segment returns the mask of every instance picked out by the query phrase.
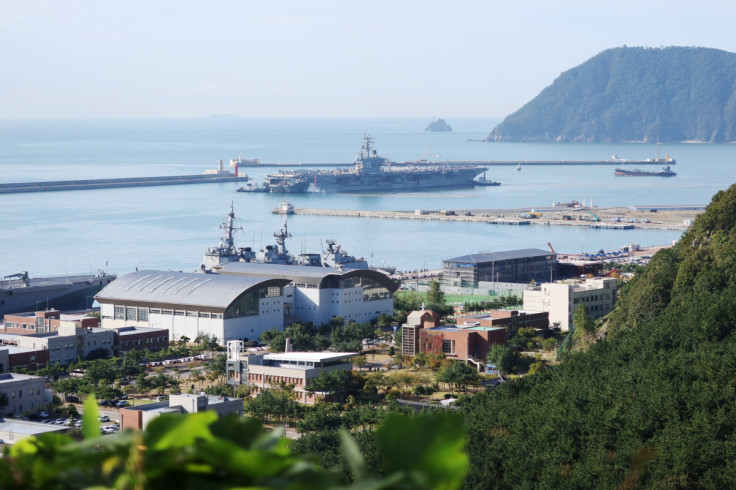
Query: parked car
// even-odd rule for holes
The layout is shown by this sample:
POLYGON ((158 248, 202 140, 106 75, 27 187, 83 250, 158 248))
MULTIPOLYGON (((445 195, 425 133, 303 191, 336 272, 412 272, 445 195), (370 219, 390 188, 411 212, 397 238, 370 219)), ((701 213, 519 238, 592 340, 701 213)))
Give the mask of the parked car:
POLYGON ((98 403, 99 406, 109 406, 110 404, 110 402, 106 399, 101 399, 103 400, 99 400, 98 403))
POLYGON ((72 396, 70 395, 65 397, 65 402, 68 403, 79 403, 79 398, 76 396, 72 396))
POLYGON ((111 434, 115 432, 114 429, 107 427, 101 427, 101 433, 104 434, 111 434))
POLYGON ((129 396, 128 394, 124 394, 119 398, 122 400, 126 400, 130 397, 129 396))
POLYGON ((74 427, 78 428, 82 427, 82 421, 80 420, 76 421, 73 423, 74 427))
POLYGON ((37 415, 42 418, 49 418, 49 415, 47 411, 42 411, 37 414, 37 415))
POLYGON ((100 422, 109 422, 109 416, 105 415, 103 415, 98 418, 100 422))
POLYGON ((128 402, 124 400, 119 400, 115 405, 115 407, 120 408, 126 407, 128 404, 128 402))

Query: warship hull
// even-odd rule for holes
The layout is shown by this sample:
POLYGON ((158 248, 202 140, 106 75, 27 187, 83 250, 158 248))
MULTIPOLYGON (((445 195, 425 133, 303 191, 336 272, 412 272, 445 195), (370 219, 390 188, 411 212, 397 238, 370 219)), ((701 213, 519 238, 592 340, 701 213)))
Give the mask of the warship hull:
POLYGON ((0 316, 13 313, 29 312, 49 308, 62 310, 88 309, 94 300, 94 295, 117 277, 116 275, 102 274, 98 275, 66 276, 29 279, 27 286, 22 280, 4 281, 0 287, 0 316))
POLYGON ((339 193, 399 192, 436 189, 438 188, 471 186, 475 185, 474 178, 486 169, 482 167, 460 168, 443 167, 425 169, 419 168, 388 169, 374 174, 358 174, 351 172, 316 173, 313 178, 308 190, 312 192, 339 193))

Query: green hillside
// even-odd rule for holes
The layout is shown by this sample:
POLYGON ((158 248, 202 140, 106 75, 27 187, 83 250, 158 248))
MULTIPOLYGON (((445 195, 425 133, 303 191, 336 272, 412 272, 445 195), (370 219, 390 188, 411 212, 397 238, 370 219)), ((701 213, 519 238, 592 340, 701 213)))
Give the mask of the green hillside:
POLYGON ((674 248, 657 253, 643 274, 624 288, 619 306, 606 327, 607 337, 586 352, 572 353, 561 365, 476 396, 465 407, 469 441, 470 472, 465 485, 469 488, 650 488, 736 488, 736 222, 736 185, 716 195, 708 208, 674 248))
POLYGON ((494 128, 488 137, 488 141, 584 141, 607 142, 636 141, 694 141, 722 143, 736 141, 736 54, 714 49, 689 47, 643 48, 622 47, 606 50, 578 66, 563 73, 537 96, 494 128))

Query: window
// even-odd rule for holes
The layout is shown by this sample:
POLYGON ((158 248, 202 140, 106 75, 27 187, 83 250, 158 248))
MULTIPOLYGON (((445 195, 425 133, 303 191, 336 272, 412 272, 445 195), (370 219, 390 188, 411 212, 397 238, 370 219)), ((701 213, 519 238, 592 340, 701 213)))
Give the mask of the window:
POLYGON ((125 318, 125 307, 121 306, 114 306, 114 319, 117 320, 124 320, 125 318))
POLYGON ((196 317, 198 316, 196 311, 187 311, 186 314, 187 317, 196 317))
POLYGON ((455 353, 455 341, 453 340, 447 340, 443 339, 442 350, 443 348, 443 353, 448 354, 454 355, 455 353))
POLYGON ((126 319, 129 320, 136 321, 137 319, 137 311, 136 307, 126 307, 126 319))
POLYGON ((148 320, 148 309, 146 308, 138 308, 138 312, 137 319, 140 322, 147 322, 148 320))
POLYGON ((174 312, 174 316, 184 316, 185 314, 185 312, 180 310, 175 310, 174 312))
POLYGON ((199 318, 210 318, 210 313, 208 312, 199 312, 198 315, 199 318))
POLYGON ((161 310, 157 308, 151 308, 150 311, 151 314, 161 314, 161 310))
POLYGON ((172 310, 168 310, 164 309, 163 311, 162 309, 162 314, 165 315, 172 315, 173 313, 173 311, 172 310))

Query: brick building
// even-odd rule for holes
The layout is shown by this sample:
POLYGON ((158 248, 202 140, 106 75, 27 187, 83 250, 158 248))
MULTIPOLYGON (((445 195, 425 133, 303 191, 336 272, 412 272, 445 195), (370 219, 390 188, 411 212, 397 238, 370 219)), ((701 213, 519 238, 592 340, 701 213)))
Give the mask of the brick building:
POLYGON ((97 318, 83 314, 61 314, 59 310, 47 310, 41 311, 12 314, 8 314, 4 316, 4 333, 24 335, 32 335, 58 331, 63 321, 70 321, 79 322, 79 325, 84 328, 94 328, 99 326, 99 322, 97 318))
POLYGON ((544 311, 507 310, 500 309, 480 314, 457 317, 458 326, 502 327, 511 330, 530 327, 537 329, 547 329, 549 326, 549 313, 544 311))
POLYGON ((466 361, 475 363, 479 368, 483 366, 487 354, 492 344, 506 345, 506 328, 493 326, 467 325, 439 325, 435 324, 436 313, 432 312, 413 312, 407 318, 407 324, 402 325, 402 354, 413 356, 419 353, 444 353, 447 358, 466 361))
POLYGON ((169 343, 169 331, 165 328, 150 328, 130 326, 113 329, 116 333, 116 341, 114 347, 115 355, 120 356, 131 350, 140 350, 147 349, 150 351, 157 351, 168 347, 169 343))

